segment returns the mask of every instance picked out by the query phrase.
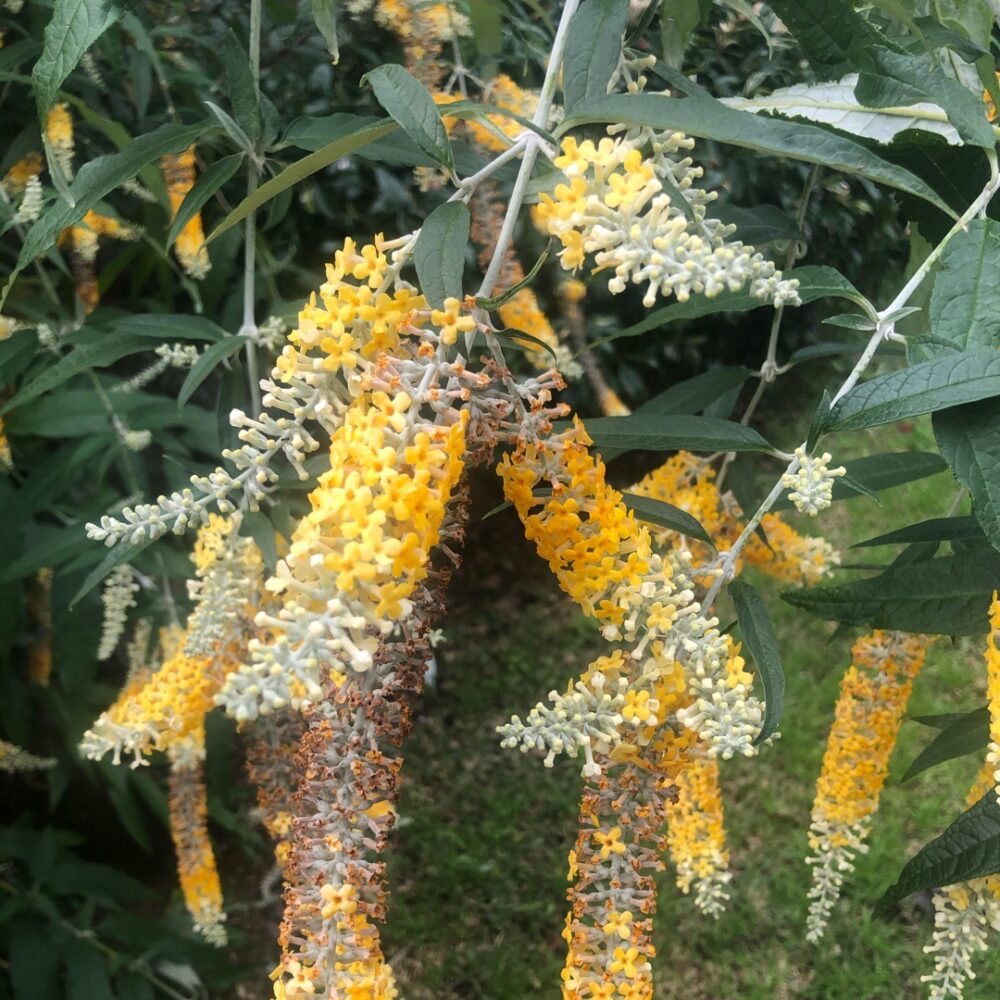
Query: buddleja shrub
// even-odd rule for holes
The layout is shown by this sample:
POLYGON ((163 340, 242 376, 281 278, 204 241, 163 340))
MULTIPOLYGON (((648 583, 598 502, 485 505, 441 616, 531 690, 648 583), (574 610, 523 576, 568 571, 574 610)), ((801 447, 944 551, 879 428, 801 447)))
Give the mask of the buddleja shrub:
MULTIPOLYGON (((34 98, 39 118, 11 143, 2 184, 12 257, 2 329, 6 585, 31 579, 32 680, 46 684, 60 609, 102 589, 101 661, 125 644, 126 685, 79 741, 83 756, 136 766, 162 751, 170 761, 169 813, 183 894, 195 928, 213 945, 226 942, 225 907, 206 826, 205 716, 216 709, 237 720, 285 889, 272 984, 276 998, 390 998, 399 995, 379 942, 388 893, 383 855, 393 826, 413 697, 420 692, 469 518, 469 470, 487 464, 560 587, 599 625, 607 650, 539 704, 499 728, 500 751, 578 759, 585 779, 569 869, 564 998, 651 998, 656 875, 672 857, 679 887, 708 915, 724 911, 731 891, 718 762, 769 752, 782 710, 781 640, 742 568, 751 564, 792 586, 786 600, 817 615, 864 629, 842 683, 808 833, 813 880, 806 935, 819 940, 870 828, 914 680, 936 635, 986 634, 990 705, 968 715, 932 719, 942 730, 914 768, 989 745, 966 812, 907 865, 881 905, 935 886, 929 997, 960 996, 974 957, 1000 925, 1000 602, 999 354, 1000 232, 990 215, 998 185, 991 22, 986 5, 946 22, 831 4, 771 3, 810 67, 808 81, 765 95, 721 100, 671 67, 704 13, 698 5, 566 0, 551 29, 518 13, 510 23, 545 40, 546 70, 537 91, 494 69, 506 20, 490 5, 351 0, 340 17, 375 22, 396 36, 406 64, 382 63, 343 86, 370 89, 385 116, 334 115, 311 123, 311 154, 278 167, 283 114, 260 90, 262 6, 250 4, 248 56, 229 38, 225 108, 214 100, 197 122, 179 115, 134 139, 73 91, 77 78, 99 79, 91 48, 101 38, 141 49, 155 44, 138 16, 98 2, 55 2, 39 51, 8 2, 7 87, 34 98), (893 191, 920 234, 905 284, 879 305, 826 265, 794 266, 804 251, 795 223, 784 219, 785 259, 774 262, 719 218, 703 176, 697 139, 812 165, 797 225, 820 170, 857 176, 893 191), (291 327, 258 314, 256 219, 307 178, 355 153, 406 160, 438 204, 417 229, 344 238, 291 327), (772 333, 759 370, 712 369, 628 411, 593 359, 560 338, 585 329, 589 288, 639 297, 648 317, 609 339, 723 312, 770 311, 772 333), (831 544, 791 528, 780 508, 820 515, 833 503, 938 472, 947 462, 974 512, 892 529, 864 545, 906 544, 901 557, 872 576, 842 570, 831 544), (99 306, 116 264, 98 254, 105 241, 150 241, 194 300, 239 224, 244 234, 241 315, 125 315, 99 306), (856 358, 847 378, 820 398, 806 440, 783 452, 750 426, 761 395, 792 366, 839 353, 856 358), (941 456, 908 452, 835 462, 845 434, 932 412, 941 456), (782 331, 803 303, 838 299, 846 338, 783 356, 782 331), (610 485, 602 458, 635 449, 670 454, 625 492, 610 485), (249 386, 220 377, 230 433, 191 396, 239 355, 249 386), (587 378, 607 415, 583 422, 560 398, 568 380, 587 378), (206 235, 201 215, 239 170, 247 193, 206 235), (739 422, 702 412, 751 377, 757 384, 739 422), (81 162, 74 131, 80 121, 118 147, 81 162), (166 210, 152 233, 118 217, 145 200, 166 210), (786 469, 761 490, 746 452, 779 458, 786 469), (736 631, 721 628, 714 607, 726 593, 737 611, 736 631), (164 539, 193 533, 190 572, 164 539), (547 316, 534 289, 543 274, 557 290, 547 316), (549 246, 540 260, 523 255, 533 226, 549 246), (71 439, 33 468, 41 439, 71 439), (112 365, 145 353, 144 367, 125 375, 112 365), (476 51, 486 76, 465 68, 476 51)), ((338 35, 332 5, 314 2, 315 28, 336 57, 338 35)), ((27 771, 54 763, 4 743, 0 767, 27 771)), ((186 86, 181 55, 155 74, 167 97, 186 86)), ((775 213, 746 211, 739 218, 770 244, 775 213)))

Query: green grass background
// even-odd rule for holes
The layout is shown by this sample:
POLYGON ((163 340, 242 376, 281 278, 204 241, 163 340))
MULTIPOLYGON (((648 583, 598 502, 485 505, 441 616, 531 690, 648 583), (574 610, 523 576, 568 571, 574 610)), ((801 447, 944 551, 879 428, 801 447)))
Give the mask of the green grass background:
MULTIPOLYGON (((580 763, 563 759, 547 770, 537 758, 499 749, 494 727, 564 684, 605 647, 595 628, 560 594, 544 566, 518 536, 515 516, 509 511, 473 525, 465 564, 453 585, 438 685, 421 701, 408 748, 399 826, 390 855, 391 906, 385 945, 406 997, 415 1000, 556 998, 559 994, 566 854, 574 839, 580 763)), ((898 778, 932 733, 915 722, 905 722, 872 835, 822 943, 813 947, 803 938, 809 870, 804 861, 811 800, 840 679, 849 662, 850 636, 829 641, 834 627, 783 604, 775 583, 759 577, 780 641, 788 681, 781 740, 756 759, 727 762, 722 772, 734 880, 730 910, 717 922, 700 914, 673 884, 673 872, 665 874, 655 929, 657 1000, 741 1000, 918 998, 925 994, 918 977, 931 966, 922 949, 933 928, 929 895, 911 897, 887 920, 872 919, 871 905, 894 879, 904 860, 955 817, 980 762, 975 756, 951 762, 900 786, 898 778)), ((861 496, 804 525, 844 545, 911 522, 947 513, 955 486, 947 473, 884 493, 884 508, 861 496)), ((984 702, 985 672, 977 642, 940 639, 915 685, 910 715, 971 708, 984 702)), ((833 440, 839 460, 880 451, 934 450, 928 423, 918 422, 833 440)), ((967 1000, 992 1000, 1000 994, 1000 952, 978 959, 979 977, 966 991, 967 1000)), ((898 548, 845 551, 844 562, 891 560, 898 548)))

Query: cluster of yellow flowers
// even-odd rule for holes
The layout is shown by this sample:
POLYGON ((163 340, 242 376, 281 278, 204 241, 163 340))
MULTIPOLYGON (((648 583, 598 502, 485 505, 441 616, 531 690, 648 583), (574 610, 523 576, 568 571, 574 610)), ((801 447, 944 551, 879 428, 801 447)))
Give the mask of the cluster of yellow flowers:
MULTIPOLYGON (((207 276, 211 266, 203 229, 200 211, 193 214, 178 234, 175 245, 176 256, 184 271, 193 279, 200 280, 207 276)), ((178 155, 167 155, 162 158, 161 165, 166 183, 171 210, 171 219, 175 218, 184 200, 195 184, 195 147, 190 147, 178 155)))
POLYGON ((876 811, 914 679, 923 664, 932 637, 878 630, 854 643, 853 662, 843 679, 814 800, 808 839, 813 854, 806 859, 813 868, 806 938, 814 942, 821 939, 848 872, 852 871, 854 855, 867 850, 866 840, 872 816, 876 811))
POLYGON ((447 428, 419 422, 411 411, 413 400, 404 392, 393 398, 378 393, 360 396, 331 442, 330 467, 310 496, 311 511, 297 525, 288 554, 266 586, 284 597, 278 614, 259 613, 257 627, 270 631, 268 639, 251 641, 252 664, 241 667, 228 681, 218 700, 240 722, 268 711, 319 699, 325 672, 369 669, 381 639, 410 615, 412 594, 427 572, 428 554, 436 543, 447 502, 463 468, 465 418, 447 428))
POLYGON ((796 280, 784 280, 771 262, 740 242, 727 242, 735 229, 705 215, 713 196, 694 185, 703 173, 689 158, 677 159, 675 155, 693 147, 693 141, 680 133, 654 133, 647 129, 631 129, 623 135, 599 141, 564 139, 554 163, 567 178, 556 186, 552 195, 542 192, 534 217, 541 229, 560 239, 562 266, 575 272, 591 254, 598 270, 614 269, 608 288, 618 294, 629 284, 649 284, 643 302, 649 308, 659 295, 674 296, 683 303, 694 293, 712 297, 726 290, 738 291, 748 284, 751 296, 772 301, 775 306, 798 302, 796 280), (644 147, 651 146, 651 154, 644 155, 644 147), (683 209, 675 199, 687 202, 683 209))
MULTIPOLYGON (((499 467, 505 493, 519 514, 528 537, 547 561, 562 587, 586 613, 601 622, 605 639, 633 644, 630 659, 639 665, 650 648, 656 661, 683 661, 691 703, 677 712, 678 723, 697 733, 714 756, 752 755, 762 716, 762 705, 751 692, 752 677, 743 670, 743 661, 727 636, 719 634, 717 621, 703 616, 687 573, 691 558, 673 559, 673 566, 653 550, 649 529, 637 523, 619 493, 606 484, 604 465, 587 450, 590 440, 578 420, 568 430, 536 443, 524 443, 512 454, 505 456, 499 467), (650 643, 662 643, 662 654, 650 643)), ((501 730, 506 745, 545 746, 552 752, 586 750, 590 769, 590 735, 583 730, 576 741, 567 741, 566 718, 594 711, 582 694, 569 705, 557 694, 554 711, 538 705, 527 727, 517 718, 501 730), (561 723, 553 729, 548 722, 550 715, 561 723)), ((640 689, 654 683, 662 670, 659 662, 654 669, 639 670, 635 682, 640 689)), ((613 707, 602 703, 601 712, 610 723, 613 707)), ((615 740, 605 724, 603 738, 615 740)))
MULTIPOLYGON (((966 981, 975 978, 972 962, 976 953, 988 950, 988 930, 1000 931, 1000 874, 951 884, 937 891, 933 898, 935 926, 931 943, 924 947, 924 952, 934 957, 934 971, 920 978, 929 985, 928 1000, 962 1000, 966 981)), ((966 797, 966 805, 970 807, 992 791, 996 783, 992 761, 986 760, 966 797)))
POLYGON ((211 943, 222 947, 226 942, 221 886, 207 824, 207 797, 202 763, 205 751, 204 725, 202 720, 182 741, 170 747, 171 765, 168 801, 171 834, 175 847, 180 884, 186 906, 193 919, 195 929, 211 943))
POLYGON ((694 902, 699 909, 714 917, 722 913, 729 898, 727 887, 732 878, 729 868, 729 853, 726 848, 723 807, 718 762, 715 758, 693 755, 690 764, 679 772, 676 779, 676 800, 667 804, 666 811, 668 827, 667 840, 671 857, 677 869, 677 885, 686 895, 694 888, 694 902))
MULTIPOLYGON (((732 546, 740 532, 743 513, 730 493, 722 493, 715 484, 716 470, 707 460, 682 450, 653 470, 630 488, 628 492, 669 503, 694 516, 714 541, 715 549, 702 542, 682 536, 668 529, 651 527, 654 543, 663 550, 670 548, 690 551, 697 582, 704 583, 718 570, 722 553, 732 546)), ((782 581, 798 585, 816 584, 839 563, 839 555, 825 538, 801 535, 778 514, 766 514, 760 523, 768 542, 754 535, 744 548, 735 569, 739 573, 744 562, 782 581)))

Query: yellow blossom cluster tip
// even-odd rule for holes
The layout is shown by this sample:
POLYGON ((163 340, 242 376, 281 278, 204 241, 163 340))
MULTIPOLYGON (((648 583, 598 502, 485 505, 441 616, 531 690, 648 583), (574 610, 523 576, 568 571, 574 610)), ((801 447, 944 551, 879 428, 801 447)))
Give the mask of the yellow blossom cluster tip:
MULTIPOLYGON (((921 976, 921 980, 928 984, 928 1000, 962 1000, 966 982, 975 978, 973 959, 977 953, 987 950, 989 930, 1000 931, 1000 874, 953 883, 936 891, 933 898, 935 926, 931 941, 923 950, 934 957, 933 973, 921 976)), ((994 764, 986 759, 966 797, 966 806, 971 807, 995 787, 994 764)))
POLYGON ((67 179, 72 179, 74 172, 73 162, 75 154, 74 127, 68 105, 64 102, 56 102, 48 113, 46 121, 46 140, 56 161, 67 179))
POLYGON ((706 216, 706 206, 715 198, 695 185, 703 172, 683 155, 694 143, 681 133, 654 133, 647 129, 634 129, 596 143, 566 137, 553 164, 565 174, 565 181, 556 185, 552 194, 542 192, 534 217, 537 225, 561 242, 560 260, 565 268, 574 272, 592 255, 597 271, 610 269, 614 272, 608 286, 612 294, 622 292, 629 283, 648 286, 642 303, 649 308, 660 294, 686 301, 692 293, 712 297, 726 290, 737 291, 748 285, 751 296, 772 301, 776 307, 786 302, 798 303, 796 280, 785 281, 772 263, 741 242, 727 241, 734 229, 706 216))
MULTIPOLYGON (((552 326, 543 312, 533 291, 529 288, 522 288, 510 299, 499 307, 498 314, 504 326, 512 330, 527 333, 548 347, 555 354, 559 351, 560 343, 552 326)), ((530 341, 523 341, 528 359, 539 369, 549 368, 553 363, 553 355, 548 353, 543 347, 530 341)))
POLYGON ((226 943, 221 886, 207 824, 207 795, 201 758, 204 754, 204 727, 199 723, 188 737, 191 745, 184 758, 175 760, 171 769, 168 798, 170 827, 176 853, 179 878, 183 897, 196 929, 211 943, 220 946, 226 943))
POLYGON ((69 249, 77 293, 87 314, 91 313, 100 302, 100 292, 97 279, 96 260, 101 237, 131 242, 139 237, 138 229, 90 209, 79 223, 61 232, 57 245, 69 249))
POLYGON ((806 860, 813 868, 807 938, 816 942, 823 934, 847 873, 853 870, 853 856, 864 851, 871 818, 878 807, 881 792, 914 679, 920 669, 933 638, 926 636, 878 630, 858 640, 853 647, 853 663, 843 678, 815 796, 808 839, 813 855, 806 860))
MULTIPOLYGON (((702 571, 711 569, 717 561, 717 552, 729 550, 742 530, 742 512, 731 495, 721 493, 715 482, 716 471, 709 463, 693 454, 681 451, 656 468, 630 488, 630 492, 671 503, 695 517, 714 541, 716 552, 702 542, 680 536, 666 529, 653 529, 656 545, 667 548, 682 546, 691 553, 693 570, 701 583, 709 577, 702 571)), ((801 535, 778 514, 767 514, 762 522, 767 544, 755 534, 743 550, 743 558, 746 562, 783 581, 799 585, 817 583, 839 563, 839 555, 824 538, 801 535)), ((736 564, 738 573, 742 560, 736 564)))
MULTIPOLYGON (((185 273, 196 280, 201 280, 207 275, 211 267, 203 230, 200 210, 188 220, 177 237, 175 245, 176 256, 185 273)), ((165 155, 161 161, 171 207, 171 219, 175 218, 182 203, 195 184, 195 154, 193 145, 178 155, 165 155)))
POLYGON ((10 472, 13 468, 13 459, 9 441, 5 432, 4 422, 2 417, 0 417, 0 474, 5 474, 10 472))
POLYGON ((671 857, 677 869, 677 885, 686 894, 694 889, 694 900, 699 909, 715 918, 722 913, 729 898, 727 887, 732 877, 729 868, 729 853, 725 846, 723 803, 719 780, 719 765, 715 757, 693 757, 688 767, 681 770, 676 779, 677 800, 667 803, 668 831, 667 836, 671 857))

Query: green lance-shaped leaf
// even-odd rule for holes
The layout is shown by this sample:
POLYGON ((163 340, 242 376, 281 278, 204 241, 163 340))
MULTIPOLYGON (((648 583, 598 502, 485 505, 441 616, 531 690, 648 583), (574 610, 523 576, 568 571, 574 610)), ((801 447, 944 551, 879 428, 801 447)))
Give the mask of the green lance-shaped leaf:
POLYGON ((9 400, 0 407, 0 416, 55 388, 86 369, 106 367, 128 355, 150 349, 150 342, 139 337, 113 335, 100 330, 95 338, 90 338, 63 356, 54 364, 44 370, 9 400))
POLYGON ((63 83, 89 48, 122 15, 125 4, 118 5, 105 0, 55 0, 51 19, 45 29, 42 53, 32 71, 32 82, 40 121, 44 122, 48 112, 54 103, 63 83))
POLYGON ((789 603, 820 617, 850 625, 947 635, 982 634, 987 628, 986 612, 994 590, 1000 587, 1000 554, 985 552, 971 559, 954 555, 936 558, 915 564, 891 566, 876 576, 846 584, 785 592, 782 596, 789 603))
POLYGON ((990 740, 990 715, 988 707, 982 707, 961 715, 944 726, 933 739, 912 762, 901 779, 904 783, 926 770, 943 762, 979 751, 985 748, 990 740))
MULTIPOLYGON (((585 422, 586 431, 598 449, 669 451, 680 450, 717 452, 738 451, 753 451, 772 452, 773 448, 758 432, 735 422, 713 418, 687 415, 661 415, 633 414, 622 417, 595 418, 585 422)), ((564 421, 556 426, 568 426, 564 421)))
POLYGON ((334 162, 390 134, 399 127, 396 122, 390 121, 364 127, 353 133, 328 144, 290 165, 243 200, 215 227, 207 238, 207 242, 211 242, 252 213, 291 187, 334 162))
POLYGON ((995 351, 976 349, 917 363, 902 370, 873 378, 857 386, 843 397, 833 409, 825 431, 859 430, 1000 395, 1000 354, 995 351))
POLYGON ((432 307, 441 309, 446 298, 461 298, 466 247, 468 243, 471 220, 468 207, 462 202, 446 202, 433 210, 421 227, 414 249, 414 261, 421 291, 432 307))
POLYGON ((338 64, 340 56, 336 14, 337 16, 337 0, 310 0, 310 4, 314 23, 322 36, 330 54, 334 64, 338 64))
POLYGON ((567 38, 563 68, 564 107, 570 112, 581 100, 606 95, 608 83, 619 62, 629 6, 628 0, 585 0, 574 17, 567 38))
POLYGON ((761 730, 754 742, 756 746, 777 731, 783 706, 785 681, 778 645, 764 602, 753 586, 737 578, 729 586, 728 591, 734 602, 741 633, 746 646, 755 662, 765 695, 765 714, 761 730))
POLYGON ((817 126, 775 119, 767 119, 727 107, 713 98, 702 96, 677 98, 651 94, 615 95, 582 102, 557 130, 561 134, 577 126, 595 122, 627 122, 659 129, 669 129, 750 149, 760 153, 814 163, 847 173, 860 175, 926 200, 954 219, 955 214, 928 184, 911 172, 882 158, 860 143, 817 126))
POLYGON ((1000 399, 995 398, 934 414, 933 429, 941 452, 959 483, 968 489, 972 497, 974 514, 986 536, 995 549, 1000 550, 1000 399))
POLYGON ((899 52, 885 46, 876 45, 865 48, 859 59, 860 74, 855 92, 861 103, 871 107, 898 107, 927 102, 941 106, 965 143, 991 150, 996 142, 993 130, 986 117, 985 106, 980 97, 936 67, 929 56, 899 52))
POLYGON ((847 0, 811 0, 807 4, 794 0, 772 0, 770 6, 782 20, 798 42, 804 55, 822 80, 840 76, 856 67, 861 52, 880 38, 879 32, 860 14, 856 12, 847 0))
POLYGON ((395 64, 385 64, 367 73, 363 79, 371 85, 377 99, 382 106, 424 153, 443 165, 450 171, 454 170, 453 154, 442 119, 436 104, 427 89, 403 67, 395 64))
POLYGON ((961 349, 1000 347, 1000 283, 996 280, 1000 269, 1000 222, 990 219, 975 219, 947 245, 941 256, 929 306, 930 331, 936 341, 945 341, 961 349))
POLYGON ((200 176, 194 186, 185 197, 179 208, 177 213, 170 226, 166 239, 166 247, 171 247, 190 220, 198 213, 218 190, 236 173, 244 159, 243 154, 234 154, 216 161, 200 176))
POLYGON ((652 498, 630 493, 622 493, 623 499, 627 507, 634 512, 639 520, 672 530, 706 543, 713 546, 711 538, 699 521, 690 514, 677 506, 652 498))
POLYGON ((753 373, 749 368, 738 366, 724 366, 708 370, 672 386, 648 400, 634 410, 638 414, 662 415, 673 414, 696 414, 734 388, 743 384, 753 373))
MULTIPOLYGON (((843 466, 848 472, 834 482, 832 498, 837 501, 854 498, 862 494, 876 493, 940 473, 948 467, 940 456, 931 452, 891 452, 872 455, 844 462, 843 466), (852 486, 842 482, 842 478, 850 478, 852 486)), ((784 493, 771 508, 775 511, 793 508, 792 503, 784 493)))
POLYGON ((854 544, 851 548, 878 546, 882 545, 936 541, 947 541, 982 538, 982 531, 974 516, 961 516, 929 519, 854 544))
POLYGON ((194 340, 210 342, 222 339, 227 333, 215 323, 203 316, 174 314, 137 314, 115 321, 113 328, 116 336, 124 334, 132 334, 162 341, 177 340, 194 340))
POLYGON ((1000 871, 1000 808, 995 791, 991 789, 974 805, 957 818, 943 834, 923 847, 904 867, 896 883, 886 891, 876 906, 876 913, 884 915, 892 906, 914 892, 948 885, 993 874, 1000 871))
POLYGON ((193 125, 166 124, 136 139, 120 152, 96 158, 81 168, 69 189, 73 202, 59 201, 41 216, 27 233, 15 266, 0 297, 1 309, 18 274, 35 259, 54 245, 61 231, 74 225, 107 194, 137 174, 146 165, 169 153, 178 153, 185 149, 210 127, 205 122, 193 125))
POLYGON ((223 45, 223 62, 225 69, 227 95, 236 121, 253 145, 259 139, 261 131, 261 119, 259 93, 247 53, 233 32, 230 28, 223 45))
POLYGON ((239 352, 249 340, 243 336, 232 336, 214 343, 202 353, 187 375, 178 394, 177 403, 178 407, 182 407, 196 390, 211 374, 219 363, 239 352))

